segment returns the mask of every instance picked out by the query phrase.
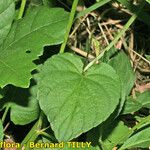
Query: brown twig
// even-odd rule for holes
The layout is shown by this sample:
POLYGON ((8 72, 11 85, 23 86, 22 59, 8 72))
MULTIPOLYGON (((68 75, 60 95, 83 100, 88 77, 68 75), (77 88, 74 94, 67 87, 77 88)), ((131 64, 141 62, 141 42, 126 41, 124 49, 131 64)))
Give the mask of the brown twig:
POLYGON ((91 60, 95 58, 93 55, 89 54, 86 52, 80 49, 73 46, 69 47, 75 52, 79 54, 84 57, 86 57, 91 60))

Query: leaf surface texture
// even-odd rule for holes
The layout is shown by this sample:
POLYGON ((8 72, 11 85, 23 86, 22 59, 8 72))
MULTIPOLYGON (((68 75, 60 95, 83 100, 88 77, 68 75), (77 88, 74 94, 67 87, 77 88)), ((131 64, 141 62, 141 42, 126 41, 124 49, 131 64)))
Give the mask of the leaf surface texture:
POLYGON ((57 55, 51 58, 43 65, 41 73, 39 75, 40 81, 38 86, 39 86, 38 98, 40 102, 40 106, 47 116, 49 121, 51 124, 56 136, 59 141, 68 141, 74 138, 96 126, 106 120, 109 116, 115 109, 119 102, 120 94, 120 81, 118 76, 111 66, 103 63, 96 65, 89 69, 87 72, 83 73, 83 64, 80 58, 75 56, 71 54, 66 53, 57 55))
POLYGON ((12 84, 16 86, 23 87, 28 87, 30 82, 31 77, 32 77, 30 72, 36 68, 36 66, 33 62, 33 60, 37 59, 39 55, 43 54, 42 53, 43 47, 47 45, 54 45, 59 44, 63 41, 64 35, 66 29, 66 25, 68 21, 68 13, 63 10, 64 9, 56 8, 52 8, 50 9, 46 7, 41 6, 30 10, 24 18, 15 22, 7 38, 3 44, 0 49, 0 87, 3 87, 8 84, 12 84))
POLYGON ((14 18, 15 10, 15 5, 13 0, 0 0, 0 45, 1 45, 9 32, 11 27, 12 22, 14 18))

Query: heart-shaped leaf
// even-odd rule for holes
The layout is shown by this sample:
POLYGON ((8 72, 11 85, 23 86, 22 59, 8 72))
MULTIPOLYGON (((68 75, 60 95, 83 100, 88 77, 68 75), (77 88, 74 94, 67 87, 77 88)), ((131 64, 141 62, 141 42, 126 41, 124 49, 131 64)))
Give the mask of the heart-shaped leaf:
POLYGON ((7 35, 10 30, 12 22, 14 17, 15 9, 15 5, 13 0, 0 0, 0 45, 2 44, 4 39, 5 39, 7 35))
POLYGON ((30 72, 36 68, 36 66, 32 61, 36 59, 38 56, 42 54, 43 47, 47 45, 51 45, 60 44, 63 40, 67 22, 68 22, 68 13, 63 10, 64 9, 57 8, 53 8, 49 9, 48 7, 41 7, 43 6, 32 9, 24 18, 14 23, 9 35, 0 49, 0 87, 3 87, 8 84, 12 84, 16 86, 24 87, 28 87, 29 86, 31 77, 32 77, 30 72))
POLYGON ((38 99, 40 100, 40 106, 47 116, 55 133, 56 138, 60 141, 68 141, 74 138, 96 126, 106 120, 115 109, 119 102, 120 94, 120 81, 118 76, 111 66, 103 63, 96 65, 91 68, 86 72, 83 72, 83 64, 80 58, 76 57, 71 54, 65 53, 67 54, 60 54, 52 57, 45 63, 39 76, 40 80, 39 85, 38 99))

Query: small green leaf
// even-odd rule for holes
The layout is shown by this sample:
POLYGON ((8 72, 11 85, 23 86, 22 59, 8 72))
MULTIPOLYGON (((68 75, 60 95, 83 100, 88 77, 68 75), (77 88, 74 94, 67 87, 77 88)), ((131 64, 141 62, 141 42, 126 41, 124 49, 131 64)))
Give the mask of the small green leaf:
POLYGON ((137 99, 133 99, 132 97, 128 97, 125 103, 124 108, 122 112, 122 114, 128 114, 133 113, 137 111, 142 108, 142 104, 137 101, 137 99))
POLYGON ((139 103, 143 106, 142 107, 150 108, 150 91, 147 91, 139 95, 137 99, 138 103, 139 103))
POLYGON ((150 55, 145 55, 148 61, 149 60, 150 62, 150 55))
POLYGON ((24 125, 29 123, 33 121, 38 118, 39 114, 39 107, 37 97, 37 87, 38 86, 34 85, 29 88, 30 89, 25 89, 19 88, 12 86, 9 87, 6 93, 6 96, 0 101, 0 105, 4 107, 9 106, 11 110, 10 111, 10 117, 12 122, 19 125, 24 125))
POLYGON ((15 10, 15 5, 13 0, 0 0, 0 45, 2 44, 7 35, 10 30, 12 22, 14 18, 15 10))
POLYGON ((120 78, 122 87, 121 98, 120 108, 119 112, 121 110, 123 105, 126 98, 129 94, 130 93, 133 86, 134 85, 135 77, 134 73, 132 69, 131 64, 129 59, 124 52, 121 51, 121 52, 117 54, 118 55, 114 57, 109 63, 116 71, 120 78))
POLYGON ((1 46, 0 51, 0 87, 4 87, 8 84, 13 84, 13 85, 25 88, 29 86, 30 81, 31 77, 32 77, 30 72, 36 68, 36 66, 33 62, 38 56, 42 54, 43 47, 47 45, 56 45, 62 43, 64 38, 64 34, 66 29, 66 25, 68 21, 68 13, 63 10, 64 9, 56 8, 41 7, 37 7, 32 9, 28 13, 23 19, 17 21, 13 24, 12 28, 3 45, 1 46))
POLYGON ((133 148, 148 148, 150 145, 150 133, 149 135, 150 131, 150 127, 149 127, 145 129, 144 129, 141 131, 135 134, 128 139, 119 150, 123 150, 133 148))
POLYGON ((103 146, 105 150, 111 150, 116 146, 121 144, 127 139, 130 134, 130 131, 128 127, 124 125, 124 123, 122 121, 118 122, 119 121, 115 122, 117 121, 114 122, 110 124, 108 125, 110 126, 105 126, 103 130, 102 143, 103 146))
POLYGON ((148 91, 145 92, 140 94, 139 93, 136 99, 134 99, 131 97, 127 98, 127 100, 124 106, 124 108, 122 114, 126 114, 133 113, 139 110, 143 107, 148 108, 150 108, 150 92, 148 91))
POLYGON ((120 53, 111 60, 109 64, 115 69, 121 80, 122 84, 122 97, 124 100, 126 96, 128 96, 131 91, 132 88, 134 84, 135 78, 135 76, 131 66, 130 60, 126 55, 125 53, 121 51, 120 53))
POLYGON ((1 119, 0 122, 0 142, 3 141, 4 134, 3 131, 3 125, 1 119))
POLYGON ((88 71, 83 73, 83 64, 80 58, 67 53, 63 54, 56 55, 49 59, 43 66, 41 73, 39 74, 40 78, 39 87, 38 98, 40 102, 40 106, 41 108, 47 116, 50 123, 55 133, 56 138, 60 141, 68 141, 74 138, 96 126, 106 120, 115 109, 119 102, 120 94, 120 81, 118 76, 111 66, 103 63, 91 67, 88 71))

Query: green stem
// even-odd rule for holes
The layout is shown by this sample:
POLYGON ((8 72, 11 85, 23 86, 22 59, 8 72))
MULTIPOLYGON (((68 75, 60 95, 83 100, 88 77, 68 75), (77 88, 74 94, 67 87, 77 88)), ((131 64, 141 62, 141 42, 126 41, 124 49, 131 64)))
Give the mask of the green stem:
POLYGON ((19 12, 18 19, 21 19, 23 15, 25 9, 26 3, 27 0, 22 0, 21 5, 19 12))
POLYGON ((31 129, 30 131, 26 136, 23 141, 22 140, 21 146, 23 146, 28 143, 28 142, 36 132, 38 124, 38 120, 31 129))
POLYGON ((82 11, 77 14, 76 19, 81 17, 91 12, 92 11, 93 11, 102 6, 111 1, 112 0, 101 0, 101 1, 96 3, 90 7, 82 11))
POLYGON ((21 144, 21 147, 25 145, 25 150, 28 150, 29 148, 29 144, 31 140, 32 142, 35 141, 38 136, 39 136, 38 131, 42 129, 41 128, 43 123, 43 115, 44 117, 43 113, 42 111, 38 120, 31 129, 27 135, 24 139, 21 144))
POLYGON ((2 117, 2 122, 4 123, 6 117, 10 107, 8 104, 7 107, 5 109, 4 113, 2 117))
POLYGON ((55 137, 45 132, 40 131, 40 132, 37 134, 42 135, 50 139, 51 139, 52 142, 58 142, 55 137))
POLYGON ((135 20, 137 18, 137 14, 139 14, 141 10, 144 6, 145 3, 144 2, 142 6, 141 4, 141 7, 136 15, 135 13, 124 26, 122 30, 121 30, 110 44, 103 50, 101 54, 92 61, 84 68, 84 72, 88 70, 94 63, 95 65, 95 61, 96 62, 103 56, 105 52, 110 50, 118 41, 124 34, 132 24, 135 20))
POLYGON ((63 44, 62 44, 60 49, 60 53, 64 53, 65 49, 68 39, 71 28, 73 23, 76 10, 78 3, 79 0, 74 0, 73 3, 70 15, 69 20, 67 27, 67 28, 64 40, 63 44))

